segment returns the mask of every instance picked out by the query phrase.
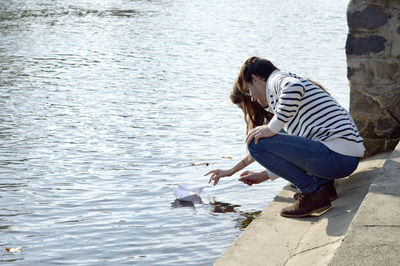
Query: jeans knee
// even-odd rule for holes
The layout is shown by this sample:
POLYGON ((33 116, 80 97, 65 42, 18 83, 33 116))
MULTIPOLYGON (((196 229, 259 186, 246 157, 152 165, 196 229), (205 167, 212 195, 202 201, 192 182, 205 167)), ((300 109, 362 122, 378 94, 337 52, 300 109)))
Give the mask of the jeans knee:
POLYGON ((254 159, 254 155, 258 150, 257 144, 255 144, 254 138, 247 146, 247 148, 249 152, 252 156, 254 159))

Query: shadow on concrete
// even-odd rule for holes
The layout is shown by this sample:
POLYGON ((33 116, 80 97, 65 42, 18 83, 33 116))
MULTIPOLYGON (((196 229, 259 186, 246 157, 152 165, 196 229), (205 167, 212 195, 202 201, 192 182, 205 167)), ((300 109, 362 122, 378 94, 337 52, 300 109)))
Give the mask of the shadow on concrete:
MULTIPOLYGON (((389 153, 362 160, 357 170, 349 177, 334 181, 339 198, 332 203, 332 209, 320 216, 295 219, 281 217, 279 214, 281 209, 286 207, 295 202, 293 196, 296 190, 288 185, 283 188, 275 199, 263 211, 259 218, 254 220, 243 234, 238 237, 235 241, 214 265, 287 265, 328 265, 333 255, 342 244, 344 239, 353 228, 354 220, 358 218, 364 207, 364 202, 371 197, 371 187, 376 184, 375 180, 380 179, 383 165, 390 155, 389 153), (265 252, 267 250, 273 252, 265 252)), ((379 224, 398 225, 399 212, 394 211, 399 204, 396 200, 391 202, 391 221, 376 219, 381 216, 387 218, 380 212, 382 204, 389 205, 388 201, 393 198, 380 198, 379 204, 363 212, 372 222, 367 224, 363 220, 361 225, 365 224, 375 226, 379 224), (371 215, 372 211, 378 214, 371 215)), ((394 171, 400 172, 399 164, 394 165, 394 171)), ((358 226, 365 231, 358 236, 371 229, 358 226)), ((386 187, 392 182, 389 178, 386 183, 386 187)), ((350 265, 341 263, 336 265, 350 265)), ((367 233, 365 238, 369 237, 367 233)))
MULTIPOLYGON (((369 190, 370 185, 378 176, 382 168, 380 167, 364 167, 364 169, 358 169, 355 173, 348 177, 336 180, 335 185, 339 198, 332 203, 332 209, 320 216, 314 216, 302 218, 287 218, 302 222, 313 223, 317 223, 327 218, 326 234, 330 236, 340 237, 345 235, 359 207, 369 190)), ((283 193, 275 197, 274 202, 290 203, 294 203, 293 195, 298 191, 289 184, 283 188, 283 193)), ((378 159, 375 156, 371 161, 378 159)))

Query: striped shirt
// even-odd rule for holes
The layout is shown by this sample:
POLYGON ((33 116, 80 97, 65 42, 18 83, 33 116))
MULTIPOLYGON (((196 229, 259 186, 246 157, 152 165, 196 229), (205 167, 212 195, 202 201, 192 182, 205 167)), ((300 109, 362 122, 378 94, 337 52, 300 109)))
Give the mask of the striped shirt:
POLYGON ((275 113, 268 126, 272 132, 277 133, 283 128, 289 134, 304 137, 316 141, 320 141, 330 149, 341 154, 359 157, 363 157, 364 149, 363 141, 353 120, 349 113, 334 99, 322 89, 310 81, 294 74, 275 70, 269 77, 266 83, 266 90, 267 100, 269 104, 268 111, 275 113))

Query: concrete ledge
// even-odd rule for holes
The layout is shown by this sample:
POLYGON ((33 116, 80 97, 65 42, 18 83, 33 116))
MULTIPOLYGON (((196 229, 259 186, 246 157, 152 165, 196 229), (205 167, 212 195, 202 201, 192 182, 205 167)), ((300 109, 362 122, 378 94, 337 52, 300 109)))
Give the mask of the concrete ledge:
POLYGON ((355 217, 343 242, 337 251, 329 265, 400 265, 400 160, 400 144, 398 144, 395 150, 385 164, 382 170, 371 186, 355 217))
MULTIPOLYGON (((293 203, 293 196, 296 191, 287 185, 263 211, 260 217, 256 218, 215 263, 216 266, 229 265, 229 266, 242 265, 327 265, 332 259, 336 251, 341 245, 357 211, 369 190, 371 184, 381 171, 383 165, 391 153, 384 153, 362 160, 357 170, 349 177, 336 181, 336 188, 340 198, 332 203, 333 209, 320 217, 312 217, 300 219, 283 218, 279 214, 281 209, 293 203)), ((356 265, 352 263, 342 264, 339 260, 337 265, 356 265)))

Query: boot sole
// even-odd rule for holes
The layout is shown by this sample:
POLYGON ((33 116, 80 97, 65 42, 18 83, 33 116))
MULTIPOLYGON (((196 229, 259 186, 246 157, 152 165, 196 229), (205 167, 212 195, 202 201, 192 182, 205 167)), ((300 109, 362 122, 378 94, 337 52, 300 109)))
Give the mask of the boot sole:
POLYGON ((300 218, 310 216, 320 216, 327 212, 331 209, 332 209, 332 206, 324 206, 324 207, 308 212, 309 213, 294 215, 296 214, 289 214, 281 213, 282 218, 283 217, 292 218, 300 218))

